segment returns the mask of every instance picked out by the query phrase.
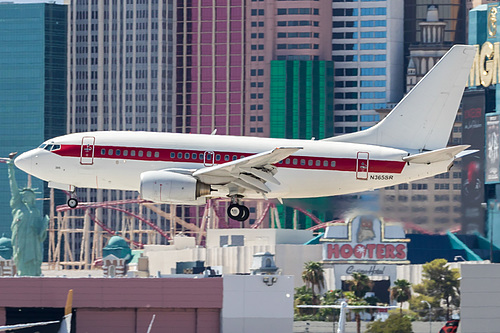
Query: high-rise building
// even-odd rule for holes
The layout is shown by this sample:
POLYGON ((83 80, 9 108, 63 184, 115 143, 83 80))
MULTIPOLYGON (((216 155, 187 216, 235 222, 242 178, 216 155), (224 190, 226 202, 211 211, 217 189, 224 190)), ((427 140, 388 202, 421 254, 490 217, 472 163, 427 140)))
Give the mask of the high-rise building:
MULTIPOLYGON (((380 190, 380 208, 384 217, 414 223, 431 232, 442 232, 457 226, 461 218, 461 161, 455 161, 454 165, 448 172, 428 178, 409 184, 402 184, 385 188, 380 190)), ((441 6, 429 5, 427 9, 427 15, 425 20, 418 23, 419 41, 409 45, 410 55, 406 78, 406 92, 410 91, 454 44, 449 41, 445 41, 447 23, 440 19, 441 6)), ((450 144, 456 145, 461 144, 462 124, 462 113, 459 112, 450 137, 450 144)))
MULTIPOLYGON (((65 5, 49 4, 26 4, 0 3, 0 38, 2 42, 0 49, 0 105, 0 135, 1 139, 0 156, 7 157, 10 152, 23 152, 37 146, 45 140, 65 133, 66 129, 66 21, 67 9, 65 5)), ((6 165, 0 165, 0 232, 10 236, 10 226, 12 219, 9 203, 11 197, 6 165)), ((33 177, 31 185, 40 192, 39 197, 49 198, 48 190, 41 181, 33 177)), ((20 187, 27 186, 27 175, 17 169, 16 177, 20 187)), ((44 213, 49 214, 47 208, 44 213)))
POLYGON ((242 135, 244 122, 244 99, 245 19, 245 4, 244 0, 222 1, 195 1, 177 1, 176 48, 176 103, 174 127, 174 132, 187 133, 198 133, 209 134, 216 128, 218 134, 242 135))
POLYGON ((403 64, 403 1, 376 1, 340 2, 334 1, 333 6, 333 18, 332 55, 335 66, 335 94, 334 129, 335 135, 359 131, 372 126, 380 119, 376 110, 386 108, 389 104, 398 102, 403 96, 404 69, 403 64))
MULTIPOLYGON (((174 87, 175 83, 175 9, 173 0, 157 0, 153 1, 139 0, 116 1, 108 0, 76 0, 70 2, 68 6, 68 132, 78 132, 104 130, 123 130, 169 132, 173 130, 173 112, 175 105, 174 87)), ((94 202, 137 198, 137 193, 121 191, 76 189, 79 201, 94 202)), ((122 219, 121 213, 114 211, 104 211, 100 209, 96 213, 97 219, 107 222, 109 227, 114 230, 119 230, 118 224, 122 219)), ((166 220, 145 209, 144 216, 165 230, 169 229, 166 220)), ((127 207, 138 213, 139 206, 127 207)))
POLYGON ((331 84, 333 77, 330 42, 331 38, 331 6, 327 1, 253 1, 247 3, 246 36, 245 125, 245 134, 255 136, 297 138, 308 139, 312 137, 321 138, 332 135, 333 111, 333 88, 331 84))
MULTIPOLYGON (((405 68, 408 68, 409 54, 410 53, 409 46, 414 43, 422 42, 422 34, 421 32, 422 26, 418 23, 426 21, 428 8, 430 6, 437 6, 439 9, 439 17, 442 22, 446 23, 443 40, 455 44, 466 44, 466 33, 467 5, 471 6, 471 0, 404 0, 404 32, 405 54, 405 68)), ((473 3, 478 1, 472 0, 473 3)))

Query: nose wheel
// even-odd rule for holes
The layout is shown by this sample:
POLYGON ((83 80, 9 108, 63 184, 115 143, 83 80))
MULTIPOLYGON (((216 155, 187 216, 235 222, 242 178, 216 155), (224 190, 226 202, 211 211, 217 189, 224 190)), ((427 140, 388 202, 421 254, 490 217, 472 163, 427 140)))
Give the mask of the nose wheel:
POLYGON ((227 213, 228 217, 234 220, 241 222, 247 220, 250 214, 249 208, 245 206, 237 203, 231 203, 227 209, 227 213))
POLYGON ((71 208, 73 209, 77 207, 78 205, 78 200, 75 198, 69 198, 67 202, 67 205, 71 208))

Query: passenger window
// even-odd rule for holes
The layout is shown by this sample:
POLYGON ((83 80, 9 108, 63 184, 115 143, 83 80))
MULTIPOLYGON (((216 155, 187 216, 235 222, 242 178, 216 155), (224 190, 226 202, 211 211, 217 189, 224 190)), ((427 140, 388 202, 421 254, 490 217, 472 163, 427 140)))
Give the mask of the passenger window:
POLYGON ((308 160, 308 165, 311 166, 313 165, 313 160, 311 159, 308 160))
POLYGON ((305 160, 303 159, 301 159, 300 162, 301 165, 305 165, 305 160))
POLYGON ((184 155, 185 159, 189 159, 190 158, 190 154, 189 153, 185 153, 184 155))
POLYGON ((152 152, 151 151, 147 151, 146 154, 147 157, 151 157, 152 156, 152 152))
POLYGON ((216 159, 218 162, 221 158, 221 155, 219 154, 216 155, 216 159))
POLYGON ((297 159, 293 159, 293 165, 297 165, 298 164, 298 160, 297 159))
POLYGON ((159 157, 159 152, 156 151, 154 154, 154 157, 157 158, 159 157))
POLYGON ((121 150, 117 149, 116 151, 116 155, 119 156, 121 155, 121 150))
POLYGON ((191 154, 192 158, 193 159, 197 159, 197 153, 193 153, 191 154))
POLYGON ((124 150, 123 152, 123 156, 128 156, 128 150, 124 150))
POLYGON ((173 152, 170 153, 170 158, 173 158, 171 159, 175 158, 175 155, 177 155, 173 152))
POLYGON ((177 155, 179 159, 183 159, 182 158, 183 155, 180 151, 177 155))
POLYGON ((102 156, 106 155, 106 149, 101 149, 101 155, 104 155, 102 156))
POLYGON ((336 162, 335 161, 331 161, 330 165, 332 166, 330 167, 335 167, 336 166, 336 162))
POLYGON ((113 149, 109 149, 108 151, 108 155, 113 155, 113 149))
POLYGON ((131 155, 133 158, 136 154, 135 150, 131 150, 130 156, 131 155))
POLYGON ((229 155, 225 155, 224 159, 225 161, 229 161, 229 155))
POLYGON ((285 164, 290 164, 290 160, 288 157, 285 161, 285 164))
POLYGON ((323 161, 323 166, 326 167, 328 167, 328 161, 326 160, 323 161))
POLYGON ((139 152, 138 150, 138 155, 139 157, 143 157, 143 152, 141 149, 139 152))
POLYGON ((316 160, 316 166, 320 167, 319 166, 321 165, 321 161, 320 160, 316 160))

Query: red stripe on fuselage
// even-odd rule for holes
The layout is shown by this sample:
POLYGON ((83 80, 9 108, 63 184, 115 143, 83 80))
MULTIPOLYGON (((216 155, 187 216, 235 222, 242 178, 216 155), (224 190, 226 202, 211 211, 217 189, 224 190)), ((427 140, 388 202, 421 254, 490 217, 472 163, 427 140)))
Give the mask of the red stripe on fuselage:
MULTIPOLYGON (((94 159, 114 159, 144 161, 178 162, 185 163, 204 163, 204 155, 205 151, 196 150, 130 147, 108 146, 94 146, 94 159)), ((291 156, 276 164, 277 167, 318 170, 352 171, 356 171, 356 158, 333 158, 306 156, 291 156)), ((401 173, 406 163, 403 161, 369 160, 368 172, 373 173, 401 173)), ((215 158, 214 164, 222 164, 232 160, 254 155, 249 153, 231 152, 216 152, 213 154, 215 158)), ((81 145, 61 145, 61 149, 52 152, 58 155, 65 157, 75 157, 80 158, 81 152, 81 145)))

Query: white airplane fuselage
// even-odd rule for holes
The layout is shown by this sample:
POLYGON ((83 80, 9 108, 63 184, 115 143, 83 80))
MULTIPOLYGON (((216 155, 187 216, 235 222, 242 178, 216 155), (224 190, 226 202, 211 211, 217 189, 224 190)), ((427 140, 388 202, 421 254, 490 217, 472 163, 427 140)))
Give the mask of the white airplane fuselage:
MULTIPOLYGON (((25 171, 53 184, 65 184, 83 188, 109 189, 139 191, 141 174, 148 171, 170 169, 181 169, 193 171, 260 153, 278 147, 300 147, 300 150, 274 165, 278 169, 274 176, 281 184, 267 183, 271 191, 265 196, 271 198, 299 198, 328 196, 359 192, 412 181, 442 173, 447 171, 453 159, 431 164, 409 164, 401 159, 412 153, 418 152, 372 145, 322 141, 277 139, 211 135, 139 132, 118 132, 108 131, 70 134, 49 140, 45 143, 51 146, 52 151, 42 148, 37 148, 23 154, 16 159, 16 165, 25 171)), ((216 190, 207 197, 222 197, 230 194, 222 187, 218 189, 216 184, 211 186, 216 190)), ((247 190, 243 197, 250 198, 263 198, 262 194, 247 190)))

